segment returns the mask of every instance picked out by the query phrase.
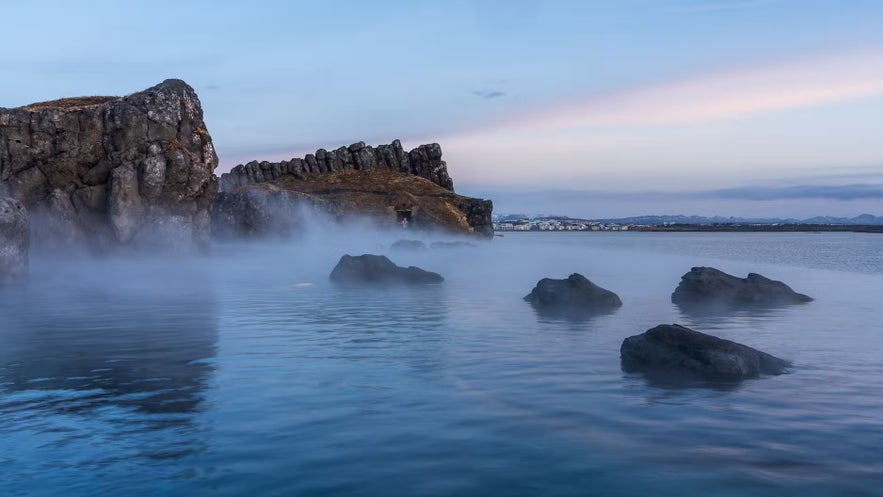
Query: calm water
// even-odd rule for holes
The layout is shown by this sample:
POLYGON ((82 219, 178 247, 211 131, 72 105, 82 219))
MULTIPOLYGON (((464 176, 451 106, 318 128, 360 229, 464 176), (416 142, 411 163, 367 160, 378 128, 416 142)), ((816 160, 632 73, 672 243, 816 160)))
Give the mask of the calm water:
POLYGON ((413 289, 358 290, 333 288, 326 276, 342 253, 379 252, 392 241, 366 236, 311 238, 311 243, 268 246, 221 246, 210 258, 186 260, 155 259, 35 260, 29 285, 0 290, 0 495, 533 495, 776 496, 883 495, 883 236, 854 234, 511 233, 483 247, 390 255, 399 264, 415 264, 444 274, 444 285, 413 289), (618 350, 623 338, 672 321, 751 345, 796 362, 792 374, 729 385, 672 388, 621 371, 618 350), (761 272, 818 299, 811 304, 755 314, 685 315, 668 300, 681 275, 695 265, 712 265, 732 273, 761 272), (521 299, 542 276, 561 277, 577 271, 620 295, 625 305, 615 313, 580 323, 539 317, 521 299))

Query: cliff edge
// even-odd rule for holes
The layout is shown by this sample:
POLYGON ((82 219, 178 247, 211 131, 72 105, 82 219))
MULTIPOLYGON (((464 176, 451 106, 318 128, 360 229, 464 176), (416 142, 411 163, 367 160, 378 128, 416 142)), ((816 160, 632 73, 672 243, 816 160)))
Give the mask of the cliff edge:
POLYGON ((91 97, 69 98, 10 109, 0 107, 0 195, 6 194, 22 202, 30 212, 35 246, 82 242, 93 247, 112 248, 116 246, 169 244, 206 247, 210 238, 210 209, 218 189, 217 179, 213 174, 219 160, 204 122, 201 104, 194 90, 183 81, 171 79, 146 90, 124 97, 91 97))
POLYGON ((432 230, 492 237, 492 201, 456 195, 439 145, 434 143, 420 146, 406 153, 398 139, 389 144, 373 147, 361 142, 329 152, 323 149, 303 157, 275 163, 254 161, 234 168, 220 178, 221 191, 215 204, 213 226, 218 235, 249 236, 273 235, 271 226, 289 233, 296 230, 295 216, 286 213, 285 219, 274 219, 274 211, 290 213, 319 209, 340 220, 360 216, 372 219, 379 225, 396 228, 402 226, 415 230, 432 230), (284 196, 279 192, 297 193, 284 196))

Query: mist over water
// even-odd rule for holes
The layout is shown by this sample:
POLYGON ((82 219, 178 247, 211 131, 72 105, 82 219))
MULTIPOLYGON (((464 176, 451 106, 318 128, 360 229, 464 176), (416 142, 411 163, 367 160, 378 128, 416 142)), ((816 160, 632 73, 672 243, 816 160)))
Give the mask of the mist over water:
POLYGON ((128 495, 477 495, 770 495, 879 495, 883 484, 883 321, 878 307, 883 287, 883 237, 862 234, 630 233, 514 233, 471 247, 392 252, 389 247, 402 232, 379 233, 356 225, 341 231, 313 228, 298 241, 219 244, 206 256, 118 256, 58 258, 43 253, 31 261, 31 278, 21 287, 0 287, 0 495, 108 495, 125 488, 128 495), (661 385, 621 370, 618 350, 623 339, 659 324, 673 322, 755 347, 796 363, 791 374, 725 385, 661 385), (739 276, 756 271, 817 299, 809 304, 756 311, 695 314, 672 305, 669 297, 683 273, 698 265, 709 265, 739 276), (621 296, 624 306, 614 313, 576 321, 539 315, 522 299, 541 277, 562 278, 575 271, 621 296), (444 275, 441 285, 371 288, 335 287, 327 278, 341 254, 383 253, 400 265, 415 265, 444 275))

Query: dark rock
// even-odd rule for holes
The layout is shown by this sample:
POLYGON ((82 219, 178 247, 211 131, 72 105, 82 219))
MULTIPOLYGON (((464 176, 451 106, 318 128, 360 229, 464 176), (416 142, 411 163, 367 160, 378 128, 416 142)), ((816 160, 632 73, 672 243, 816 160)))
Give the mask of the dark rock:
POLYGON ((134 244, 139 238, 157 241, 164 236, 184 237, 179 241, 205 249, 210 235, 210 209, 217 191, 217 179, 213 173, 218 161, 210 135, 206 130, 200 101, 192 88, 181 80, 168 80, 149 89, 124 97, 91 97, 64 99, 12 109, 0 108, 0 185, 28 209, 32 219, 35 247, 51 242, 47 237, 61 237, 60 243, 81 240, 102 248, 134 244), (160 233, 148 233, 154 226, 171 224, 184 228, 160 233), (48 226, 38 227, 45 219, 48 226))
POLYGON ((391 246, 391 250, 410 251, 424 251, 428 249, 425 243, 419 240, 411 240, 404 239, 394 242, 391 246))
POLYGON ((26 210, 22 203, 10 198, 0 197, 0 283, 4 283, 14 281, 26 275, 28 270, 28 257, 30 241, 30 227, 26 210))
POLYGON ((555 279, 545 278, 540 280, 531 292, 523 298, 536 308, 548 312, 557 312, 565 314, 571 314, 584 313, 589 314, 609 312, 621 306, 622 302, 615 293, 600 287, 578 273, 573 273, 566 279, 555 279))
POLYGON ((435 249, 462 248, 474 248, 478 246, 477 244, 471 242, 461 241, 446 242, 444 241, 438 241, 430 244, 430 248, 435 249))
POLYGON ((682 277, 681 282, 671 296, 672 303, 685 305, 708 304, 739 305, 774 305, 804 303, 813 300, 809 297, 795 292, 783 282, 772 280, 758 274, 751 273, 745 278, 739 278, 710 267, 694 267, 682 277))
POLYGON ((628 372, 641 372, 653 375, 662 375, 676 377, 686 377, 704 380, 723 380, 727 381, 754 378, 760 375, 781 375, 791 364, 790 362, 741 344, 702 333, 675 324, 673 325, 660 325, 642 334, 629 337, 624 340, 621 347, 621 359, 623 369, 628 372))
POLYGON ((330 275, 331 281, 339 283, 360 283, 383 284, 393 283, 406 284, 427 284, 440 283, 445 280, 441 275, 412 266, 405 268, 396 265, 385 256, 365 254, 358 256, 344 255, 335 267, 330 275))
POLYGON ((311 218, 321 219, 325 214, 333 209, 323 201, 302 193, 284 190, 274 187, 270 184, 245 186, 232 192, 222 192, 217 196, 212 213, 212 233, 219 238, 285 238, 296 234, 304 229, 311 218))
POLYGON ((475 232, 487 237, 493 237, 494 233, 492 216, 493 208, 493 203, 491 200, 463 197, 458 204, 458 208, 465 214, 468 224, 473 228, 475 232))

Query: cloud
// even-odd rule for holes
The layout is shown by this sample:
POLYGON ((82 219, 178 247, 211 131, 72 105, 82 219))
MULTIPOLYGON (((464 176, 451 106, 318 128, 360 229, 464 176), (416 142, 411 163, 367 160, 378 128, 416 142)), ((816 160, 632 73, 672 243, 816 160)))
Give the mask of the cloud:
MULTIPOLYGON (((764 188, 746 188, 740 193, 712 190, 697 190, 676 192, 653 190, 628 191, 520 188, 459 188, 460 193, 493 199, 496 213, 510 214, 514 213, 562 215, 594 219, 649 215, 677 214, 711 216, 725 216, 775 218, 809 218, 815 216, 854 217, 866 211, 881 216, 881 186, 866 185, 870 188, 878 188, 877 192, 856 193, 853 197, 845 188, 838 192, 836 186, 798 187, 760 192, 764 188), (796 190, 805 187, 805 192, 796 190)), ((861 185, 851 185, 859 191, 861 185)))
POLYGON ((449 163, 462 183, 537 184, 562 187, 579 182, 600 187, 644 186, 649 188, 728 187, 745 178, 773 177, 784 174, 806 178, 808 170, 823 168, 828 174, 861 164, 879 164, 883 157, 878 143, 881 118, 871 110, 883 107, 883 48, 698 74, 667 82, 568 100, 531 111, 508 113, 494 121, 423 139, 442 143, 449 163))
POLYGON ((762 201, 790 199, 829 199, 845 201, 863 199, 883 199, 883 185, 869 184, 852 184, 848 185, 804 185, 785 187, 748 187, 724 189, 709 192, 710 196, 719 198, 762 201))
POLYGON ((703 1, 694 2, 686 2, 676 3, 669 6, 665 10, 675 13, 696 12, 713 12, 752 9, 763 7, 775 3, 768 0, 718 0, 713 2, 703 1))
POLYGON ((472 91, 472 95, 473 94, 487 100, 501 97, 507 94, 503 91, 499 90, 495 90, 489 89, 491 90, 476 90, 472 91))
POLYGON ((542 189, 498 188, 491 187, 471 190, 500 197, 515 195, 567 202, 583 201, 587 199, 598 200, 637 200, 657 202, 664 202, 678 200, 705 200, 710 199, 764 201, 809 199, 819 199, 845 201, 883 199, 883 184, 850 184, 848 185, 798 185, 783 187, 746 186, 726 189, 666 191, 642 189, 629 191, 615 190, 542 189))
POLYGON ((663 84, 650 85, 628 91, 609 93, 571 102, 563 106, 529 116, 521 122, 525 125, 562 128, 592 126, 670 125, 692 124, 717 120, 740 119, 760 114, 853 99, 883 95, 883 49, 744 69, 696 76, 663 84))

